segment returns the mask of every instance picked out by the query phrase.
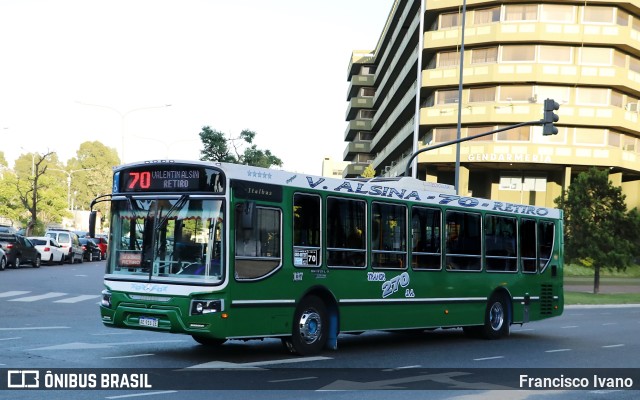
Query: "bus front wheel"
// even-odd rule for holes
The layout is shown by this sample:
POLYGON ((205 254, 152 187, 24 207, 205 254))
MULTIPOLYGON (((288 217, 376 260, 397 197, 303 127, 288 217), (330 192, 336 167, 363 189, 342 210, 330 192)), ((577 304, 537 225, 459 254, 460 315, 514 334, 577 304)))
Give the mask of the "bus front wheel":
POLYGON ((328 335, 328 325, 327 310, 323 301, 314 296, 310 296, 303 299, 298 306, 294 315, 292 331, 292 336, 283 339, 283 343, 288 350, 299 355, 310 355, 320 353, 326 344, 328 335))

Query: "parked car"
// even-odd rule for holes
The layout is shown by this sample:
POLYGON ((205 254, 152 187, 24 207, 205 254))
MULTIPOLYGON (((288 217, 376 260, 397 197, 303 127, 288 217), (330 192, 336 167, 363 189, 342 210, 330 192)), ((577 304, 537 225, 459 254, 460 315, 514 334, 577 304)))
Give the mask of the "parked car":
POLYGON ((7 266, 13 266, 14 268, 18 268, 25 263, 30 263, 35 268, 39 268, 41 264, 41 255, 30 240, 18 234, 8 233, 0 233, 0 247, 5 251, 7 258, 7 266))
POLYGON ((42 261, 50 263, 50 264, 55 263, 63 264, 65 259, 65 251, 60 244, 58 244, 56 240, 50 237, 29 237, 28 239, 33 243, 36 248, 40 253, 42 261))
POLYGON ((0 224, 0 232, 3 233, 18 233, 16 229, 13 227, 9 225, 0 224))
POLYGON ((83 249, 83 254, 84 260, 88 261, 101 260, 101 253, 100 249, 96 243, 90 238, 80 238, 79 240, 81 245, 83 249))
POLYGON ((108 242, 106 238, 102 236, 95 236, 97 237, 91 239, 97 244, 101 251, 101 258, 102 260, 106 259, 106 256, 108 248, 108 242))
POLYGON ((2 271, 6 268, 7 262, 7 258, 6 254, 3 249, 0 248, 0 271, 2 271))
POLYGON ((78 238, 77 234, 68 230, 57 229, 55 230, 50 230, 45 233, 45 236, 55 239, 62 247, 65 253, 65 261, 66 261, 72 264, 76 262, 82 263, 84 259, 84 252, 78 238))

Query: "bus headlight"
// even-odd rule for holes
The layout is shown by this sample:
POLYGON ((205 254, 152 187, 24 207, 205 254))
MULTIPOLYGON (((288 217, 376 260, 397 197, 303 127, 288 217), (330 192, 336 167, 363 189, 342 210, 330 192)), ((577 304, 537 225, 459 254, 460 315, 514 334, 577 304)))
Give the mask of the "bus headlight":
POLYGON ((111 308, 111 292, 107 290, 103 290, 102 293, 101 307, 102 306, 107 308, 111 308))
POLYGON ((190 315, 201 315, 205 314, 221 312, 223 309, 223 300, 192 300, 190 310, 190 315))

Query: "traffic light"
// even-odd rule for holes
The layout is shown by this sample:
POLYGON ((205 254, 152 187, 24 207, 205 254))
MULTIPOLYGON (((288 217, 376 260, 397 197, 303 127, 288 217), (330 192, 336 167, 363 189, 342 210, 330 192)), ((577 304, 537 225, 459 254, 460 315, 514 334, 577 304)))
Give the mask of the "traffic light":
POLYGON ((553 124, 558 121, 559 117, 554 111, 558 110, 560 105, 552 99, 544 99, 544 117, 542 121, 543 123, 543 135, 554 135, 558 133, 558 129, 553 124))

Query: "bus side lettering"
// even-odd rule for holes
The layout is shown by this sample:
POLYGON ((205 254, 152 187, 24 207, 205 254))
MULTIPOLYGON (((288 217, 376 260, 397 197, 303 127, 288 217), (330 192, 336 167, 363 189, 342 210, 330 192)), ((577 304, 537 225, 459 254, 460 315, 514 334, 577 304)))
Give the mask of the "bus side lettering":
POLYGON ((382 297, 385 298, 395 293, 399 290, 399 287, 403 287, 403 288, 408 286, 410 282, 410 277, 407 272, 403 272, 403 273, 387 281, 382 284, 382 297))

